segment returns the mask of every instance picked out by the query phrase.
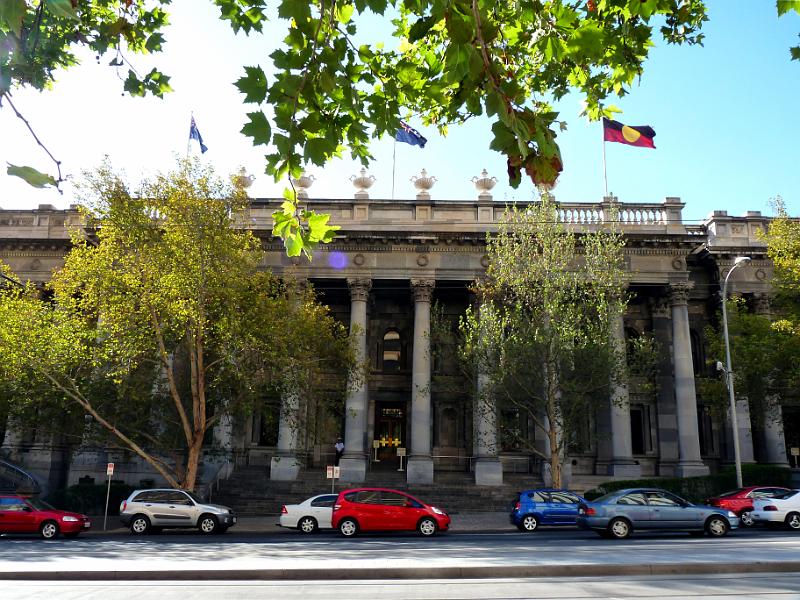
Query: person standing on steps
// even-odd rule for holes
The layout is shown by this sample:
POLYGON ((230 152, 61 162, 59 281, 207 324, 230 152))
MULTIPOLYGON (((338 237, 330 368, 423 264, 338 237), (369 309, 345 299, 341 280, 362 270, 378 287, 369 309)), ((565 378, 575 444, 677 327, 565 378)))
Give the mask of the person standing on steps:
POLYGON ((335 455, 334 466, 338 466, 344 451, 344 446, 342 438, 338 438, 334 446, 335 448, 335 455))

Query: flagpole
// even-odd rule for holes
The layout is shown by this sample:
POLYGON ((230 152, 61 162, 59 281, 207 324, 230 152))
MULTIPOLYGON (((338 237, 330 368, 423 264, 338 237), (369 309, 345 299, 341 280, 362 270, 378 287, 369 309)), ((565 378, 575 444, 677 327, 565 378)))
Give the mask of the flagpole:
POLYGON ((605 192, 604 197, 608 196, 607 170, 606 167, 606 142, 604 138, 603 143, 603 168, 604 180, 605 192))
POLYGON ((395 179, 396 157, 396 146, 397 140, 395 139, 393 147, 393 159, 392 182, 392 200, 396 199, 395 198, 395 179))
MULTIPOLYGON (((187 140, 187 145, 186 158, 188 159, 190 155, 191 147, 191 135, 187 140)), ((190 111, 190 126, 193 118, 193 111, 190 111)))

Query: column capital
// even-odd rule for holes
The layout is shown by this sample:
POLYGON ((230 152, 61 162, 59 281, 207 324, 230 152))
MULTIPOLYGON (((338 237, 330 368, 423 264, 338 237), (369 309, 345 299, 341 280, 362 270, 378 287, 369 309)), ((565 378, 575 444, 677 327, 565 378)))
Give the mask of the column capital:
POLYGON ((650 304, 651 316, 654 318, 670 318, 670 308, 668 298, 664 296, 659 296, 650 299, 650 304))
POLYGON ((684 305, 688 303, 689 293, 694 287, 694 283, 689 281, 680 281, 669 284, 669 301, 671 306, 684 305))
POLYGON ((351 300, 356 301, 358 300, 363 301, 367 301, 372 284, 372 280, 368 278, 348 278, 347 282, 350 292, 351 300))
POLYGON ((431 279, 411 279, 410 283, 411 283, 412 292, 415 302, 430 302, 432 297, 433 290, 435 286, 435 280, 431 279))

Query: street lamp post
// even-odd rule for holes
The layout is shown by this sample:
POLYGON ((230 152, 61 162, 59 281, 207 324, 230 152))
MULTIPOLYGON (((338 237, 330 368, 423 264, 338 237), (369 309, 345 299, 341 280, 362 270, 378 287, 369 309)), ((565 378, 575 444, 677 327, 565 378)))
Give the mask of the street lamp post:
POLYGON ((728 280, 733 272, 738 266, 746 264, 750 262, 750 257, 741 256, 734 259, 734 264, 726 276, 723 284, 722 297, 723 326, 727 368, 725 369, 726 376, 726 380, 729 393, 730 406, 733 434, 735 467, 736 471, 737 485, 739 488, 743 487, 738 421, 735 400, 733 374, 731 362, 726 305, 728 280))

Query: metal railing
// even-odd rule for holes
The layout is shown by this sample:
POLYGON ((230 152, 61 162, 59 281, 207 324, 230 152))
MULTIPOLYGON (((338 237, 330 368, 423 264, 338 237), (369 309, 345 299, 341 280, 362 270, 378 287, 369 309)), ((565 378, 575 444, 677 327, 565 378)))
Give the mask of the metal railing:
POLYGON ((14 487, 13 491, 23 489, 27 492, 38 494, 42 492, 42 486, 36 478, 22 469, 4 460, 0 460, 0 480, 5 480, 11 483, 14 487))

